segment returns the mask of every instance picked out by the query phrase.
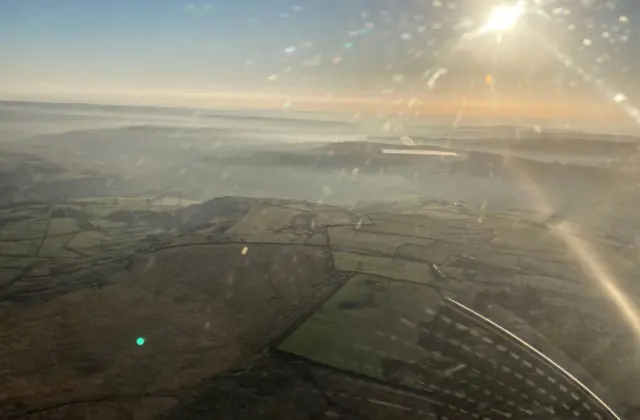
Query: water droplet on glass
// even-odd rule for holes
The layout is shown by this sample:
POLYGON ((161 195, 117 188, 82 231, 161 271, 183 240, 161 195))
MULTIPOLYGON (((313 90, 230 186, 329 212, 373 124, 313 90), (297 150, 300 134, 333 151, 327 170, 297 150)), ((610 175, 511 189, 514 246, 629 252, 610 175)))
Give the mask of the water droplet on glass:
POLYGON ((619 103, 625 102, 624 101, 628 98, 622 93, 617 93, 613 98, 614 102, 619 103))

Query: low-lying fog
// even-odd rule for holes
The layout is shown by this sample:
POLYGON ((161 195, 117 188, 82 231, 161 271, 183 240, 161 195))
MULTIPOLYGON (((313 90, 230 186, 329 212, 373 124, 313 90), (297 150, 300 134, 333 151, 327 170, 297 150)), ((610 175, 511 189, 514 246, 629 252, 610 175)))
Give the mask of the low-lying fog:
POLYGON ((595 135, 537 126, 462 127, 456 130, 437 121, 408 124, 400 118, 384 120, 275 112, 198 111, 166 108, 99 106, 74 104, 5 103, 0 106, 0 146, 9 152, 32 154, 62 167, 111 179, 98 192, 95 182, 76 182, 67 196, 126 195, 180 196, 197 200, 229 195, 301 199, 351 206, 364 201, 391 201, 419 196, 461 203, 471 207, 492 210, 522 210, 543 212, 549 216, 593 219, 603 204, 626 197, 635 189, 637 138, 620 135, 595 135), (450 150, 455 156, 382 155, 381 148, 450 150))

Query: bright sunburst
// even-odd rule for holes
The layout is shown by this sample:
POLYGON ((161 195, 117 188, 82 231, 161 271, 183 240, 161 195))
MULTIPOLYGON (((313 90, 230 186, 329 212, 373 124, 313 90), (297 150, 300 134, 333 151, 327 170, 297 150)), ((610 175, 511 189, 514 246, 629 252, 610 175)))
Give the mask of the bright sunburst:
POLYGON ((481 32, 486 33, 504 32, 513 28, 524 13, 524 1, 519 1, 515 4, 496 7, 489 16, 484 26, 482 27, 481 32))

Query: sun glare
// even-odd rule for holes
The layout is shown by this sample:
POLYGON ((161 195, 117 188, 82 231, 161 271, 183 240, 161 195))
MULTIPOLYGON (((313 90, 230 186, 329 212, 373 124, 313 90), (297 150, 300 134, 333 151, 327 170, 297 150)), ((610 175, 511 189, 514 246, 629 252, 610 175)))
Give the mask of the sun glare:
POLYGON ((499 6, 494 9, 489 16, 484 26, 482 27, 481 32, 486 33, 497 33, 508 31, 514 27, 524 12, 524 6, 523 1, 518 1, 516 4, 499 6))

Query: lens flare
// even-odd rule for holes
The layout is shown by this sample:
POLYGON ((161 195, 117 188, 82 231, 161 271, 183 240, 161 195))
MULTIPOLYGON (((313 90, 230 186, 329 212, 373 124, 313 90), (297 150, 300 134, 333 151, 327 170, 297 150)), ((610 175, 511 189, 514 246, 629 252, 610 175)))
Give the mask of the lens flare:
POLYGON ((493 85, 494 79, 493 81, 493 76, 490 74, 489 74, 485 76, 485 83, 490 86, 491 85, 493 85))

